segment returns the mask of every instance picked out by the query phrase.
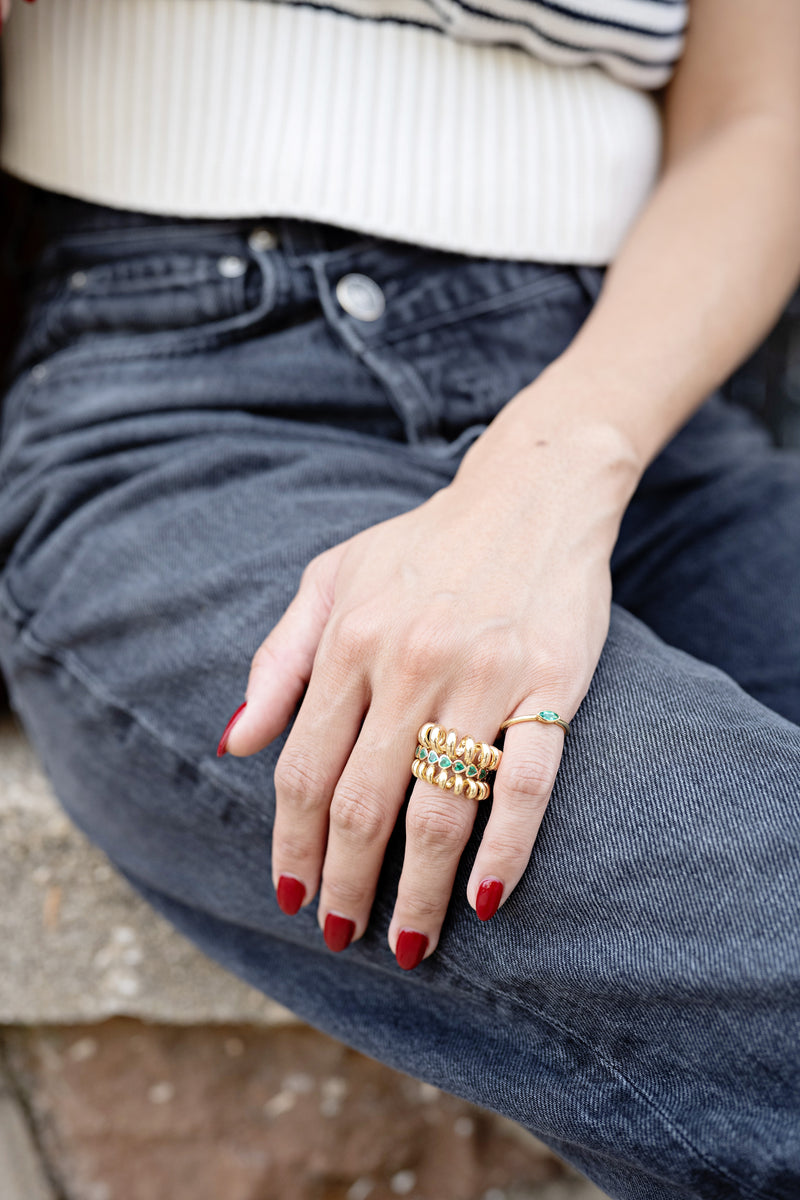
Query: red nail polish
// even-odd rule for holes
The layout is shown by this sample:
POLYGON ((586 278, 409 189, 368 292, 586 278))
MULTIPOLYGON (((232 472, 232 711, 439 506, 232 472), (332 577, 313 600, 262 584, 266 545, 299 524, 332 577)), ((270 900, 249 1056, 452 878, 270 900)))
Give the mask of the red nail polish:
POLYGON ((400 932, 397 940, 395 956, 400 967, 406 970, 414 969, 424 957, 429 941, 427 936, 417 931, 405 929, 400 932))
POLYGON ((301 881, 294 877, 282 874, 279 879, 276 891, 278 903, 283 912, 290 916, 296 914, 301 905, 306 893, 305 885, 301 881))
POLYGON ((218 745, 216 753, 218 757, 225 755, 228 740, 232 729, 248 702, 245 700, 236 710, 228 721, 218 745))
POLYGON ((344 950, 349 944, 355 931, 355 922, 351 920, 333 913, 328 913, 325 920, 324 931, 324 940, 329 949, 336 952, 344 950))
POLYGON ((487 878, 482 881, 479 887, 476 899, 476 912, 481 921, 486 921, 496 913, 503 893, 503 883, 495 879, 487 878))

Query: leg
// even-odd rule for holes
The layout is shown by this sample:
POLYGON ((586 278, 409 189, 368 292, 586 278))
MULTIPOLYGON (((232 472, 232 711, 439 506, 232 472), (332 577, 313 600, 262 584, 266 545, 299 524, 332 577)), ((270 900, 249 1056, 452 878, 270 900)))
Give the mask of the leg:
POLYGON ((726 401, 717 393, 695 414, 647 470, 625 515, 612 562, 615 599, 668 642, 727 671, 751 696, 800 725, 800 560, 796 536, 800 523, 800 449, 777 448, 763 423, 745 407, 726 401))
POLYGON ((277 907, 269 881, 272 770, 288 731, 254 760, 215 760, 216 737, 241 691, 252 651, 286 606, 308 557, 360 528, 417 504, 451 476, 456 464, 445 443, 396 437, 395 413, 406 435, 430 429, 425 390, 439 361, 462 342, 439 429, 486 417, 494 398, 475 373, 482 344, 474 323, 464 319, 430 336, 432 310, 481 312, 485 359, 517 331, 513 370, 531 377, 586 311, 571 276, 531 272, 523 324, 503 293, 460 295, 463 282, 495 283, 504 266, 466 276, 408 250, 403 330, 383 347, 352 341, 353 357, 333 340, 328 275, 360 268, 394 277, 375 243, 311 262, 328 324, 281 288, 248 326, 203 328, 202 338, 95 335, 90 353, 70 344, 50 357, 46 389, 22 374, 7 396, 0 468, 0 657, 12 698, 66 809, 152 903, 215 958, 317 1026, 385 1062, 504 1113, 530 1128, 618 1198, 741 1197, 789 1200, 800 1184, 796 1044, 799 960, 796 937, 800 729, 744 692, 729 675, 667 644, 618 604, 591 689, 578 715, 530 868, 499 916, 483 928, 465 902, 464 890, 486 810, 467 849, 438 953, 410 975, 398 969, 385 940, 403 855, 403 820, 390 841, 368 934, 338 957, 326 950, 311 908, 288 918, 277 907))

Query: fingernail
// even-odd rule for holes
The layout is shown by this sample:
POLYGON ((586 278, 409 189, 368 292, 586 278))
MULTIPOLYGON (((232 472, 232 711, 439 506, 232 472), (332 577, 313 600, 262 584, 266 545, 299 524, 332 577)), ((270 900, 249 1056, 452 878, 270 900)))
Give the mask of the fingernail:
POLYGON ((228 740, 232 729, 245 707, 247 703, 246 699, 236 710, 228 721, 218 745, 216 753, 218 757, 225 755, 228 740))
POLYGON ((496 913, 503 893, 503 881, 491 878, 482 880, 477 893, 476 902, 476 912, 481 921, 486 921, 496 913))
POLYGON ((413 930, 404 929, 400 931, 397 941, 395 954, 398 964, 405 970, 413 969, 422 961, 429 942, 428 936, 413 930))
POLYGON ((324 940, 329 949, 336 952, 344 950, 349 944, 355 931, 355 921, 332 913, 328 913, 325 920, 324 931, 324 940))
POLYGON ((299 909, 306 894, 305 885, 295 877, 283 874, 279 878, 276 894, 278 903, 283 912, 289 915, 295 915, 299 909))

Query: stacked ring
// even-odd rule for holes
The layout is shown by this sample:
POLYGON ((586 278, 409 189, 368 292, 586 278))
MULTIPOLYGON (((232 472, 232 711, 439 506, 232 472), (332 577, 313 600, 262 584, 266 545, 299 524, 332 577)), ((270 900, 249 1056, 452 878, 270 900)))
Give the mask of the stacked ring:
POLYGON ((464 795, 468 798, 481 800, 488 798, 490 790, 486 780, 490 772, 496 771, 503 753, 499 748, 466 736, 459 738, 457 730, 445 728, 430 721, 418 730, 418 743, 411 769, 416 777, 437 785, 444 790, 452 790, 455 795, 464 795))

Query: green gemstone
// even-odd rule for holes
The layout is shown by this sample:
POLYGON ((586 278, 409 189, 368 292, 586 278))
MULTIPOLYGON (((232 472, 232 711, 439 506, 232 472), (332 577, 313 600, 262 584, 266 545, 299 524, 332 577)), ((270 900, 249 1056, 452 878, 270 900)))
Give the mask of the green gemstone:
POLYGON ((427 757, 429 762, 434 763, 439 762, 439 754, 434 750, 432 749, 428 751, 427 757))
POLYGON ((553 721, 559 719, 557 713, 551 710, 541 710, 538 715, 541 718, 546 721, 553 721))
POLYGON ((456 760, 452 765, 455 772, 461 772, 465 771, 466 767, 464 763, 460 760, 456 760))
POLYGON ((452 765, 452 761, 446 754, 442 754, 439 759, 440 764, 444 769, 452 765))
POLYGON ((420 759, 426 759, 428 751, 424 746, 419 745, 416 749, 416 757, 420 759))
POLYGON ((469 764, 467 767, 466 773, 468 777, 472 777, 477 775, 478 771, 477 767, 473 764, 469 764))
POLYGON ((482 769, 479 771, 478 778, 481 782, 486 779, 488 773, 486 769, 482 769))

